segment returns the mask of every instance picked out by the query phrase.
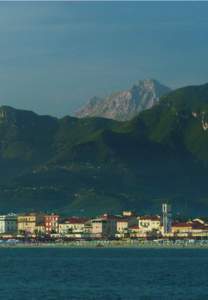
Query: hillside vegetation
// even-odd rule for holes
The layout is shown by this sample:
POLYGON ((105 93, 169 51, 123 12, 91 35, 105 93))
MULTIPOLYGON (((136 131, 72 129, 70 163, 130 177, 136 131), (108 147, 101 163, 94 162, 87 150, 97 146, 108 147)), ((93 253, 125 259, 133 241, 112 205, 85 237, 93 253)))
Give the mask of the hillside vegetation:
POLYGON ((161 98, 159 103, 152 108, 141 113, 132 120, 125 122, 119 122, 102 118, 87 118, 79 119, 72 117, 66 117, 59 119, 48 116, 39 116, 35 113, 4 106, 0 108, 0 206, 2 211, 41 210, 51 210, 65 213, 92 214, 106 210, 113 211, 124 209, 134 209, 142 213, 159 211, 161 202, 169 200, 173 204, 176 213, 189 214, 205 214, 208 207, 207 176, 208 160, 208 84, 200 86, 191 86, 176 90, 161 98))

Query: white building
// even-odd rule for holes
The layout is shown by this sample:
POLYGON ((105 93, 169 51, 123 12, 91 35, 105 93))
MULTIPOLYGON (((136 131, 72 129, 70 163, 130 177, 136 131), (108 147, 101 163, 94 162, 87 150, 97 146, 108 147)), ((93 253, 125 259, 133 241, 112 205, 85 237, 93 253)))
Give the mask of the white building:
POLYGON ((74 233, 84 233, 85 231, 85 226, 88 220, 87 218, 72 217, 59 224, 59 232, 62 236, 63 235, 74 233))
POLYGON ((12 234, 17 232, 17 216, 14 214, 10 214, 6 215, 0 215, 0 234, 8 233, 12 234))
POLYGON ((122 213, 123 217, 131 217, 136 216, 135 212, 131 211, 123 211, 122 213))

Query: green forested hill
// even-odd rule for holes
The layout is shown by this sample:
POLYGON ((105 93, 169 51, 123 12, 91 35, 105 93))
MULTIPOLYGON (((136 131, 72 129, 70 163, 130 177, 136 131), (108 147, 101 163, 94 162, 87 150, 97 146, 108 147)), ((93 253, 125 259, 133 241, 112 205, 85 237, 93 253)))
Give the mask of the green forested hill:
POLYGON ((4 106, 0 108, 0 207, 1 211, 42 210, 55 210, 60 212, 90 214, 105 210, 112 211, 123 209, 135 209, 139 212, 154 212, 160 209, 161 202, 167 200, 173 203, 176 212, 184 214, 208 214, 207 164, 208 160, 208 85, 187 87, 174 91, 163 97, 158 105, 141 113, 131 121, 125 122, 120 122, 99 118, 88 118, 80 119, 69 117, 58 119, 48 116, 39 116, 31 112, 19 110, 4 106))

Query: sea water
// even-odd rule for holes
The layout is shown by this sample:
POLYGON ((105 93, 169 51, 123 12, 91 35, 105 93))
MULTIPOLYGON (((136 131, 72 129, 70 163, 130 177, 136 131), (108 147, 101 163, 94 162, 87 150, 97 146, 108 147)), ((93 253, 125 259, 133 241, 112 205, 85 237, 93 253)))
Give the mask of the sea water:
POLYGON ((90 249, 84 248, 80 249, 62 248, 2 248, 0 252, 0 299, 23 300, 34 300, 38 299, 50 300, 55 299, 80 300, 126 300, 141 299, 145 300, 150 299, 208 299, 208 249, 123 249, 121 248, 109 249, 100 248, 96 249, 90 249))

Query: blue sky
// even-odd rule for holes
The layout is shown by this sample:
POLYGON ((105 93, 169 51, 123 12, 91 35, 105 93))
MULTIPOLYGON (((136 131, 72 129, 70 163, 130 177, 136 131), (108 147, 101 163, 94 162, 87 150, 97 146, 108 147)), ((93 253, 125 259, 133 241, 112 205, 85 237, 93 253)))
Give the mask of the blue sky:
POLYGON ((127 88, 139 79, 154 78, 173 88, 190 84, 197 84, 208 82, 208 17, 208 2, 15 2, 0 2, 0 104, 33 110, 41 114, 49 114, 60 116, 71 114, 90 98, 95 95, 101 96, 106 95, 114 91, 127 88))

